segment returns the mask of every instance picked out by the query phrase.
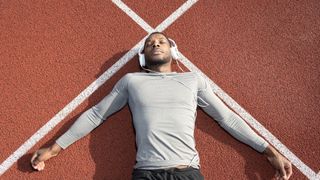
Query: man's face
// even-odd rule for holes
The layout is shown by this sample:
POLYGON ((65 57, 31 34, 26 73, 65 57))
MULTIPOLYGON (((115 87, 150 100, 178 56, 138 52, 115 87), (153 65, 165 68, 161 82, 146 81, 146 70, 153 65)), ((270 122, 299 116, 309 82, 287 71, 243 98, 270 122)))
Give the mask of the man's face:
POLYGON ((172 57, 171 56, 170 47, 170 43, 164 35, 160 34, 154 34, 147 38, 145 43, 144 52, 146 60, 147 65, 159 65, 171 62, 172 57))

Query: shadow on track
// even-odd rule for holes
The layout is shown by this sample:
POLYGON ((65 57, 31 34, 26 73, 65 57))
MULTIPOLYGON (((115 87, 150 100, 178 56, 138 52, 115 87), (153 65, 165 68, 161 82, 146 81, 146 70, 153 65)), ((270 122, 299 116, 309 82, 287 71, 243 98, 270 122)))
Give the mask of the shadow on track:
MULTIPOLYGON (((124 108, 108 117, 106 121, 90 133, 90 142, 89 146, 90 154, 95 164, 95 172, 92 179, 96 180, 105 179, 130 179, 135 161, 136 148, 135 143, 135 134, 132 122, 132 115, 127 104, 124 108)), ((196 123, 196 128, 205 133, 211 136, 216 140, 236 150, 237 153, 245 159, 245 174, 248 179, 272 179, 274 171, 265 158, 254 150, 245 145, 243 145, 234 139, 225 132, 207 115, 198 107, 198 115, 196 123)), ((130 61, 113 76, 93 94, 89 98, 87 107, 80 113, 73 117, 63 125, 53 137, 41 147, 47 147, 52 144, 60 136, 78 119, 81 114, 99 102, 104 97, 109 94, 117 81, 128 72, 136 72, 140 71, 137 56, 132 60, 130 61)), ((31 153, 25 155, 18 160, 18 169, 23 172, 31 173, 35 172, 30 165, 31 153)), ((116 54, 111 58, 100 68, 100 72, 96 74, 96 79, 97 78, 127 52, 121 52, 116 54)), ((212 167, 205 167, 219 174, 219 170, 214 166, 215 162, 212 160, 212 167)), ((177 69, 175 65, 173 65, 173 70, 177 69)), ((209 148, 207 147, 198 147, 196 148, 209 148)), ((200 156, 205 157, 205 155, 200 154, 200 156)), ((228 171, 232 172, 232 168, 228 171)), ((211 177, 205 177, 209 179, 211 177)))
MULTIPOLYGON (((101 125, 90 133, 90 141, 89 148, 91 156, 96 165, 95 173, 92 179, 107 179, 111 177, 115 179, 122 179, 127 176, 130 177, 135 160, 135 136, 132 124, 132 116, 127 105, 119 111, 122 113, 114 113, 101 125)), ((83 113, 97 103, 104 97, 109 94, 117 81, 128 72, 135 72, 139 71, 138 60, 135 58, 126 63, 125 68, 122 68, 116 73, 104 84, 88 98, 88 104, 83 111, 79 113, 66 122, 64 124, 51 139, 44 143, 41 148, 47 147, 53 144, 55 140, 68 130, 71 126, 80 116, 83 113)), ((25 173, 35 173, 30 164, 30 160, 34 152, 23 155, 17 162, 18 170, 25 173)), ((127 52, 125 51, 116 54, 104 63, 95 77, 97 78, 102 74, 125 54, 127 52)))
MULTIPOLYGON (((238 155, 242 157, 238 159, 245 159, 245 164, 244 173, 246 177, 245 179, 253 180, 262 179, 272 179, 275 172, 273 168, 264 156, 250 147, 242 143, 234 138, 226 131, 215 122, 215 120, 205 113, 202 109, 198 107, 198 115, 196 125, 197 129, 213 137, 215 142, 216 141, 230 147, 236 151, 238 155)), ((219 168, 221 172, 227 172, 232 174, 234 170, 230 168, 232 163, 235 167, 239 160, 235 159, 231 162, 226 163, 231 165, 228 167, 223 167, 219 164, 215 164, 214 160, 207 159, 203 159, 203 161, 210 161, 210 167, 206 167, 206 169, 210 169, 210 172, 216 172, 221 178, 228 179, 227 174, 219 173, 219 168)), ((215 156, 220 157, 224 155, 224 152, 219 153, 218 149, 219 148, 215 149, 215 144, 205 148, 212 148, 211 153, 216 153, 209 157, 215 156)), ((206 154, 202 155, 200 153, 200 157, 205 158, 206 154)))

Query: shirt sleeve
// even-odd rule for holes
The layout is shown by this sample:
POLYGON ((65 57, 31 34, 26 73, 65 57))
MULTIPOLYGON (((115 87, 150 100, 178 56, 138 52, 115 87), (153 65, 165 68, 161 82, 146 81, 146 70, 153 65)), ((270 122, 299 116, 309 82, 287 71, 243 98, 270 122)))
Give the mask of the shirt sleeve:
POLYGON ((124 107, 128 100, 128 87, 127 89, 128 81, 128 74, 120 79, 113 88, 111 92, 106 96, 97 104, 93 106, 82 114, 80 116, 65 133, 56 140, 57 144, 64 149, 65 149, 73 143, 81 138, 85 136, 102 123, 104 122, 104 120, 112 114, 124 107))
POLYGON ((224 104, 214 93, 208 81, 201 75, 197 73, 198 81, 198 103, 201 108, 209 115, 218 122, 218 124, 234 137, 240 141, 250 146, 259 152, 263 152, 268 145, 268 142, 254 132, 246 122, 224 104))

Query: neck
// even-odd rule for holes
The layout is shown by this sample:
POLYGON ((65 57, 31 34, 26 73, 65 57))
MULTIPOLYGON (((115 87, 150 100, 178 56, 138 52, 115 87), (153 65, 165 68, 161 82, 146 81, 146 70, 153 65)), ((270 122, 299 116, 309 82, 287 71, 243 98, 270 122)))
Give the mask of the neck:
POLYGON ((163 73, 172 72, 171 65, 172 64, 161 64, 163 65, 158 65, 148 66, 147 69, 157 72, 163 73))

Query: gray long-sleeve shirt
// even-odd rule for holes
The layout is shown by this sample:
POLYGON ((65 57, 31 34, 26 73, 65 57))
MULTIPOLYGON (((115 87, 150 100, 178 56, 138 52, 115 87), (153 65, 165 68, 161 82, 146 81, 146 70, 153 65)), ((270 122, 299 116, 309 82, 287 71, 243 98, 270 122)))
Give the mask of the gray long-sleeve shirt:
POLYGON ((137 151, 135 168, 152 169, 167 168, 179 165, 189 165, 196 168, 200 168, 200 162, 199 155, 195 147, 194 131, 196 116, 196 109, 198 105, 227 131, 233 136, 242 142, 246 143, 259 152, 262 152, 269 144, 254 132, 241 118, 227 107, 213 92, 208 82, 199 74, 195 72, 175 73, 177 72, 161 73, 151 73, 137 72, 127 74, 118 81, 111 92, 97 104, 83 113, 69 129, 69 130, 56 140, 56 143, 64 149, 82 137, 86 135, 106 120, 109 116, 123 107, 128 103, 133 116, 133 122, 136 133, 136 139, 137 151))

